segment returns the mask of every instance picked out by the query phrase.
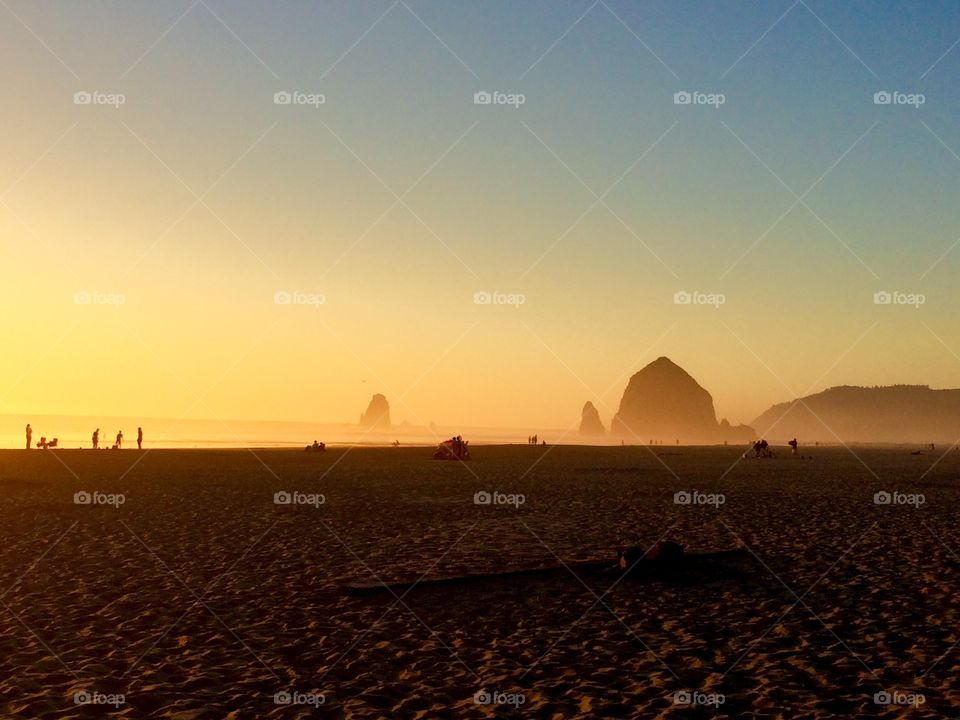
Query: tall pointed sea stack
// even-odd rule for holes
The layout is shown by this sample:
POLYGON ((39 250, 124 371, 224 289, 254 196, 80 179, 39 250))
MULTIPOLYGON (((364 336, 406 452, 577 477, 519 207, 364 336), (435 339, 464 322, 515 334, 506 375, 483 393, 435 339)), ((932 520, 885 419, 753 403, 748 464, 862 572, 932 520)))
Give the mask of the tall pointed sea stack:
POLYGON ((390 412, 389 405, 385 396, 381 394, 374 394, 369 403, 366 411, 361 416, 359 425, 369 428, 385 430, 391 428, 390 412))
POLYGON ((582 410, 580 426, 579 431, 581 435, 588 436, 601 436, 605 434, 605 430, 597 410, 591 401, 587 401, 582 410))

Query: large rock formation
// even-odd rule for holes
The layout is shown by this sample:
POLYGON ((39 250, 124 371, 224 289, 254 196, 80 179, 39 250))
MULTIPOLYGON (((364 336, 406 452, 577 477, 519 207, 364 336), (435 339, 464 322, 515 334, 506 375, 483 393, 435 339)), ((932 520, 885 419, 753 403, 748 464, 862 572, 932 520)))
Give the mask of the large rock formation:
POLYGON ((745 444, 752 443, 757 437, 756 433, 753 427, 745 425, 732 426, 725 417, 719 424, 719 440, 725 443, 736 444, 745 444))
POLYGON ((385 396, 381 394, 374 394, 369 403, 366 411, 361 416, 359 425, 369 428, 388 430, 391 426, 389 405, 385 396))
POLYGON ((797 400, 774 405, 754 421, 757 431, 770 439, 782 440, 796 437, 803 442, 821 441, 831 443, 842 442, 913 442, 917 443, 940 442, 952 443, 960 433, 960 389, 935 390, 925 386, 898 385, 881 387, 838 386, 797 400))
POLYGON ((601 436, 605 434, 605 430, 597 410, 589 400, 582 409, 580 427, 579 431, 581 435, 590 436, 601 436))
POLYGON ((724 442, 745 443, 752 439, 753 431, 745 426, 732 427, 727 423, 718 425, 711 395, 686 372, 666 357, 660 357, 631 377, 611 425, 611 433, 634 442, 646 443, 651 440, 673 443, 676 439, 685 444, 698 444, 724 442))

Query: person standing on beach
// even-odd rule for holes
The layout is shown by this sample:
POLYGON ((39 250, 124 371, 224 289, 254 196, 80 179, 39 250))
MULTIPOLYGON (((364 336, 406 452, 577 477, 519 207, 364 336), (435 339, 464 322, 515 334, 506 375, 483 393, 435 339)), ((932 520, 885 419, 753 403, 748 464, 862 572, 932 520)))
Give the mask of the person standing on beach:
POLYGON ((28 451, 31 447, 32 433, 32 426, 28 423, 25 428, 26 444, 26 448, 28 451))
POLYGON ((93 449, 98 449, 99 443, 99 427, 92 433, 92 445, 93 449))
POLYGON ((116 436, 115 446, 117 449, 121 449, 122 445, 123 435, 122 430, 119 430, 116 436))
POLYGON ((138 431, 137 442, 138 449, 142 449, 143 434, 142 427, 138 427, 138 431))

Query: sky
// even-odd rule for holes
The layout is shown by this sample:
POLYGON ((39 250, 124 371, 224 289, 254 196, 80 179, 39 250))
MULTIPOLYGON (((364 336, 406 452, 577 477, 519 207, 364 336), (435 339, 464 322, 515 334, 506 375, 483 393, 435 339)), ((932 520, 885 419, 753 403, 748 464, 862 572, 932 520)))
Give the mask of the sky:
POLYGON ((0 322, 0 413, 356 422, 373 392, 387 395, 395 422, 562 428, 577 422, 583 402, 594 401, 607 425, 630 375, 662 354, 672 358, 712 393, 719 417, 747 423, 772 404, 839 384, 960 386, 960 327, 955 318, 960 262, 960 92, 960 6, 955 2, 582 2, 387 0, 352 2, 3 0, 0 11, 0 322))

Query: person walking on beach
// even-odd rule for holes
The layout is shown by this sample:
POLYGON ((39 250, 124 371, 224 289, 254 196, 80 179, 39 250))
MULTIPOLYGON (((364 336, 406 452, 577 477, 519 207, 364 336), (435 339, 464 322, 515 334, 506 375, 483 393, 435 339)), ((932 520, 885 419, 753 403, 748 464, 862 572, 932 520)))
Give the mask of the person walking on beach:
POLYGON ((98 449, 99 443, 99 427, 92 433, 92 445, 93 449, 98 449))
POLYGON ((122 446, 123 434, 121 429, 116 435, 115 446, 117 449, 121 449, 122 446))
POLYGON ((142 427, 138 427, 137 443, 138 449, 142 449, 143 434, 142 427))
POLYGON ((25 428, 26 444, 26 448, 28 451, 31 447, 32 433, 32 426, 28 423, 25 428))

